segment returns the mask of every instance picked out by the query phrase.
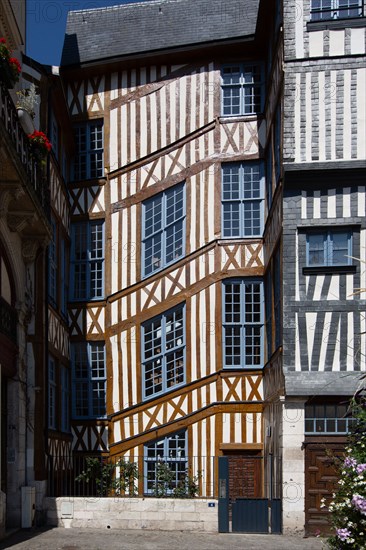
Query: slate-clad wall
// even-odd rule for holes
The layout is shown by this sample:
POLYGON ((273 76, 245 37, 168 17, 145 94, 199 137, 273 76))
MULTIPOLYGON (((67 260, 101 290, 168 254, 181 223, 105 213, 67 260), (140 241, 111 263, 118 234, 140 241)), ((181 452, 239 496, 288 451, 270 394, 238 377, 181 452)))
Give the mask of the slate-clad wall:
MULTIPOLYGON (((292 186, 288 184, 284 196, 284 210, 283 234, 285 255, 283 268, 284 322, 283 338, 284 342, 284 366, 285 374, 293 372, 299 373, 298 384, 299 395, 302 382, 307 386, 307 372, 311 372, 313 381, 315 372, 320 374, 319 383, 324 384, 322 392, 340 393, 344 391, 343 377, 329 378, 332 382, 328 388, 326 382, 328 373, 337 372, 351 373, 358 372, 364 368, 365 354, 365 337, 360 334, 365 331, 365 296, 354 294, 358 289, 366 286, 364 266, 355 259, 356 273, 324 273, 304 274, 303 269, 306 265, 306 231, 315 227, 330 229, 342 227, 353 229, 353 254, 355 258, 364 257, 366 233, 365 216, 365 186, 356 184, 362 182, 357 173, 346 171, 342 179, 342 173, 328 182, 325 174, 319 172, 310 176, 306 184, 306 179, 302 173, 301 185, 292 186), (350 178, 354 181, 352 187, 335 187, 350 178)), ((303 389, 305 393, 314 393, 314 383, 303 389)), ((292 176, 299 179, 301 175, 297 174, 292 176)))

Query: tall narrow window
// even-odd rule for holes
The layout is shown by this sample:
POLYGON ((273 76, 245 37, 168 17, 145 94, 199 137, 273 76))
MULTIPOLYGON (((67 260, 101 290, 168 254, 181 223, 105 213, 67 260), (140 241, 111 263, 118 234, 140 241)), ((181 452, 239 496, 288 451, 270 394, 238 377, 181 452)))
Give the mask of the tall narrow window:
POLYGON ((148 398, 167 391, 185 382, 185 339, 184 316, 184 307, 181 306, 149 321, 142 326, 143 358, 143 365, 144 397, 148 398))
POLYGON ((279 105, 276 110, 275 125, 275 134, 274 132, 275 140, 274 146, 275 158, 275 167, 276 185, 278 185, 281 173, 281 134, 282 136, 281 129, 281 106, 279 105))
POLYGON ((224 164, 222 168, 222 225, 223 237, 246 237, 261 236, 263 231, 264 205, 264 198, 265 188, 263 163, 259 162, 248 162, 244 163, 232 163, 224 164))
POLYGON ((69 393, 70 389, 69 378, 69 370, 65 366, 61 366, 61 430, 64 432, 70 432, 70 397, 69 393))
POLYGON ((265 304, 266 326, 267 348, 267 360, 269 360, 272 354, 272 346, 273 340, 272 335, 273 323, 272 304, 273 306, 272 291, 272 272, 270 267, 269 267, 266 274, 265 281, 265 304))
POLYGON ((66 246, 66 242, 63 237, 61 240, 60 260, 61 264, 61 282, 60 286, 61 296, 61 311, 64 317, 67 317, 67 311, 68 289, 68 280, 69 276, 68 261, 68 256, 67 254, 68 250, 66 246))
POLYGON ((49 265, 48 288, 48 292, 51 303, 55 306, 57 305, 57 258, 57 232, 56 221, 52 216, 51 221, 52 239, 49 245, 49 252, 48 256, 49 260, 49 265))
POLYGON ((76 223, 72 227, 72 270, 71 268, 72 296, 72 300, 89 300, 102 298, 104 294, 104 221, 93 221, 76 223))
POLYGON ((143 254, 143 276, 148 276, 155 272, 172 263, 184 255, 185 221, 185 184, 180 184, 170 189, 151 198, 143 203, 143 240, 142 244, 143 254))
POLYGON ((274 256, 274 303, 275 325, 275 334, 276 332, 275 343, 276 349, 281 345, 282 341, 282 305, 281 278, 281 260, 280 249, 278 248, 274 256))
POLYGON ((106 381, 105 358, 105 350, 104 343, 100 342, 84 342, 82 343, 72 343, 72 350, 73 382, 73 398, 74 416, 77 418, 95 418, 104 417, 106 413, 106 381))
POLYGON ((97 121, 92 121, 75 126, 75 132, 76 154, 74 164, 74 180, 80 180, 103 177, 103 122, 99 120, 97 121))
POLYGON ((249 115, 259 113, 263 110, 264 77, 262 65, 239 63, 222 67, 222 116, 249 115))
POLYGON ((56 381, 56 364, 54 358, 50 356, 48 363, 48 427, 51 429, 56 429, 56 394, 57 390, 56 381))
POLYGON ((322 20, 337 19, 352 18, 361 17, 363 14, 362 0, 311 0, 311 17, 312 21, 322 20))
POLYGON ((228 368, 250 368, 263 366, 263 331, 264 307, 263 286, 261 281, 241 279, 228 281, 223 284, 224 301, 223 306, 223 335, 224 357, 224 366, 228 368))
POLYGON ((145 445, 144 469, 145 485, 145 493, 158 496, 170 494, 185 480, 185 473, 187 469, 187 452, 186 431, 180 431, 174 435, 145 445), (170 481, 166 481, 159 476, 159 466, 166 465, 171 471, 170 481))

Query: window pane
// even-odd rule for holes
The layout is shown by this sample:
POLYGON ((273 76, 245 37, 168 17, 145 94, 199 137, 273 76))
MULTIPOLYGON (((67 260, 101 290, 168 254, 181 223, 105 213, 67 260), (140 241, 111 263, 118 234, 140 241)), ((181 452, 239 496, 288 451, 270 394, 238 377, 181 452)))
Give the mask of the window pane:
POLYGON ((336 232, 331 235, 331 240, 333 245, 333 249, 332 262, 328 262, 329 264, 338 265, 345 265, 349 263, 350 258, 346 257, 350 255, 348 245, 349 239, 349 235, 346 233, 340 232, 336 232))
POLYGON ((241 366, 241 327, 225 327, 224 334, 224 342, 225 362, 226 366, 241 366))
POLYGON ((184 230, 185 207, 184 200, 185 186, 180 184, 160 194, 145 202, 143 206, 143 233, 144 237, 143 244, 143 268, 144 276, 147 276, 162 268, 168 264, 182 257, 184 253, 184 241, 185 237, 184 230))
POLYGON ((184 347, 184 311, 182 306, 181 308, 168 312, 158 318, 144 324, 142 329, 143 355, 143 369, 145 397, 149 397, 161 392, 167 391, 172 387, 185 382, 184 347))
POLYGON ((325 258, 326 238, 326 234, 314 234, 312 233, 308 235, 308 266, 315 265, 326 265, 325 258))
POLYGON ((145 262, 144 260, 145 275, 151 274, 158 269, 162 267, 162 234, 159 234, 145 241, 145 262))
POLYGON ((240 302, 241 304, 240 288, 240 284, 226 284, 224 288, 225 288, 225 323, 240 323, 241 319, 241 309, 240 302))
POLYGON ((241 111, 240 104, 240 88, 236 87, 230 88, 228 87, 223 89, 223 115, 240 115, 241 111))
POLYGON ((225 166, 222 171, 223 177, 223 200, 238 200, 240 197, 240 192, 239 175, 240 165, 238 164, 234 166, 225 166))
POLYGON ((263 311, 262 282, 247 282, 244 278, 241 282, 229 283, 224 283, 224 363, 225 367, 239 367, 262 366, 262 351, 263 337, 262 333, 263 321, 263 311))
POLYGON ((165 263, 167 264, 179 258, 183 255, 183 237, 184 239, 183 230, 183 221, 179 221, 174 225, 169 227, 166 232, 166 254, 165 263))

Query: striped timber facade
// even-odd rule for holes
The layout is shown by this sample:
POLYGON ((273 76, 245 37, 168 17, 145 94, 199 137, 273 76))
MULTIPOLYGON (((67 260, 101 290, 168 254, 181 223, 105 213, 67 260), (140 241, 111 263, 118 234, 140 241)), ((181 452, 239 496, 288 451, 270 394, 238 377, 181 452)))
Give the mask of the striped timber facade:
MULTIPOLYGON (((183 429, 187 430, 188 456, 195 457, 195 472, 204 472, 202 482, 208 497, 217 494, 217 469, 210 458, 222 455, 225 450, 244 452, 263 450, 263 414, 264 402, 262 369, 228 369, 223 367, 222 322, 222 282, 234 278, 254 278, 262 281, 280 239, 281 219, 275 211, 267 219, 269 206, 265 206, 264 235, 257 238, 229 239, 222 236, 221 203, 222 163, 271 159, 273 178, 270 185, 271 200, 276 188, 274 171, 276 163, 274 122, 282 87, 282 46, 277 27, 269 29, 274 56, 266 60, 265 52, 259 61, 267 63, 271 84, 266 87, 264 112, 258 116, 221 117, 221 68, 225 62, 239 61, 236 48, 229 47, 225 54, 216 49, 223 62, 205 53, 195 56, 180 54, 176 62, 144 63, 91 68, 75 74, 65 66, 62 74, 67 90, 68 106, 72 123, 104 119, 104 177, 98 180, 69 182, 69 192, 72 224, 84 220, 103 220, 105 225, 105 299, 84 303, 70 301, 69 308, 71 345, 82 341, 105 342, 107 385, 107 420, 72 421, 73 449, 75 453, 100 453, 112 456, 139 457, 142 466, 144 445, 183 429), (143 323, 181 304, 185 306, 185 385, 144 401, 142 380, 141 333, 143 323), (186 191, 185 256, 159 272, 144 278, 142 270, 142 202, 184 181, 186 191)), ((241 60, 252 60, 252 45, 243 46, 241 60)))
MULTIPOLYGON (((365 265, 366 229, 365 219, 366 131, 365 105, 366 79, 366 30, 364 17, 316 21, 311 15, 312 1, 284 1, 284 67, 285 71, 283 163, 284 175, 283 210, 283 287, 283 376, 279 379, 278 394, 285 396, 283 422, 283 488, 296 479, 303 496, 297 509, 294 501, 283 505, 293 512, 294 521, 305 525, 306 532, 311 535, 318 530, 327 531, 326 510, 320 509, 320 499, 331 495, 336 480, 335 475, 324 463, 325 447, 337 452, 344 447, 345 432, 337 433, 318 427, 317 433, 308 427, 309 411, 346 402, 360 384, 360 373, 365 371, 366 339, 365 296, 360 290, 366 287, 365 265), (341 232, 349 234, 349 248, 342 268, 334 264, 312 266, 309 256, 309 243, 312 235, 321 234, 330 239, 341 232), (291 423, 299 426, 301 441, 291 423)), ((360 2, 360 14, 364 14, 365 4, 360 2)))
MULTIPOLYGON (((305 428, 309 406, 339 404, 353 394, 365 365, 365 299, 357 290, 366 287, 365 271, 355 258, 365 258, 365 94, 366 82, 364 17, 332 21, 312 21, 310 0, 270 2, 271 16, 264 17, 264 2, 260 3, 256 35, 232 45, 229 40, 211 48, 160 51, 155 57, 148 53, 117 59, 98 59, 60 68, 72 124, 103 121, 103 174, 97 179, 69 180, 70 226, 87 221, 104 223, 104 274, 102 299, 69 301, 69 336, 71 346, 84 342, 105 344, 106 365, 106 415, 91 419, 72 418, 72 451, 76 456, 97 455, 137 459, 142 470, 146 446, 186 429, 188 457, 195 457, 195 472, 204 472, 199 489, 207 496, 217 495, 219 473, 210 458, 229 453, 262 453, 266 460, 262 475, 262 496, 282 499, 284 530, 314 533, 315 525, 326 528, 325 512, 320 510, 320 499, 331 491, 324 471, 324 445, 339 450, 344 444, 346 434, 306 433, 305 428), (263 369, 230 369, 223 365, 223 283, 233 279, 260 280, 264 285, 263 369), (144 399, 142 336, 145 323, 184 304, 185 321, 185 383, 156 396, 144 399), (222 231, 222 167, 231 162, 242 163, 261 160, 266 169, 263 234, 255 238, 224 238, 222 231), (185 181, 185 209, 184 256, 145 278, 143 264, 143 205, 155 196, 166 192, 185 181), (243 62, 262 62, 266 80, 262 113, 248 116, 221 116, 222 66, 243 62), (343 230, 350 233, 352 259, 341 269, 308 265, 309 235, 343 230)), ((107 12, 91 10, 85 16, 101 15, 107 12)), ((143 481, 139 482, 139 494, 144 494, 143 481)))

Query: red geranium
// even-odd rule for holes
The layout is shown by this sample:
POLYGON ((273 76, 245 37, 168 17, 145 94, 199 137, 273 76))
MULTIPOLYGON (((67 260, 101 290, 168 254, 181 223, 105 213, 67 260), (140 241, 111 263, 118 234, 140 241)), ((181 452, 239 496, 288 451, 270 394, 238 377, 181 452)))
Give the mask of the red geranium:
POLYGON ((21 71, 21 66, 18 60, 14 57, 10 57, 11 51, 7 46, 5 38, 0 38, 0 67, 2 66, 4 70, 8 73, 8 77, 13 83, 19 81, 19 75, 21 71))
POLYGON ((43 132, 35 130, 33 133, 28 135, 28 137, 32 146, 41 148, 45 149, 46 154, 47 153, 51 151, 52 146, 49 140, 45 134, 43 132))
POLYGON ((14 69, 19 73, 21 73, 21 66, 19 62, 16 58, 12 57, 13 58, 9 58, 9 63, 12 64, 14 69))

